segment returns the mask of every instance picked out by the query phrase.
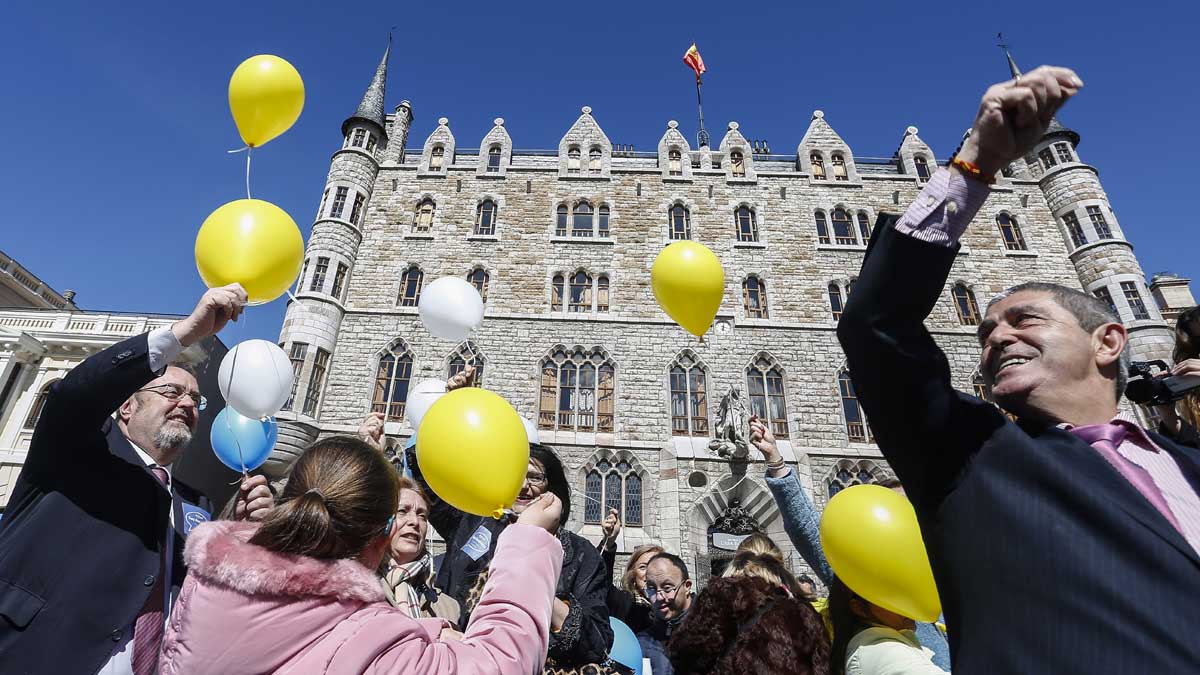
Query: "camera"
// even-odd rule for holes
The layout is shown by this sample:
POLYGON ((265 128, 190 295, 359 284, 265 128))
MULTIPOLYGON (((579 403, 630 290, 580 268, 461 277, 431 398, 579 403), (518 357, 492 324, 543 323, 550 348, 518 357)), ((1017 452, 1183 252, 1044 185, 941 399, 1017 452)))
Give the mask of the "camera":
POLYGON ((1168 371, 1168 365, 1162 360, 1132 362, 1129 369, 1129 379, 1125 392, 1126 397, 1132 402, 1145 405, 1165 405, 1181 399, 1200 387, 1200 375, 1184 375, 1159 377, 1155 376, 1155 367, 1160 372, 1168 371))

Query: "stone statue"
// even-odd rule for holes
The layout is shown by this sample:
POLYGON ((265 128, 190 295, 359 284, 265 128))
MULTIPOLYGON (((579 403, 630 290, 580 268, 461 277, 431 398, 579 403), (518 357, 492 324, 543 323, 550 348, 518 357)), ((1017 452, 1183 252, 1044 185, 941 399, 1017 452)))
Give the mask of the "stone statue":
POLYGON ((720 456, 728 459, 745 460, 749 455, 749 445, 747 440, 749 417, 739 389, 735 386, 730 386, 720 403, 714 438, 708 445, 709 449, 716 452, 720 456))

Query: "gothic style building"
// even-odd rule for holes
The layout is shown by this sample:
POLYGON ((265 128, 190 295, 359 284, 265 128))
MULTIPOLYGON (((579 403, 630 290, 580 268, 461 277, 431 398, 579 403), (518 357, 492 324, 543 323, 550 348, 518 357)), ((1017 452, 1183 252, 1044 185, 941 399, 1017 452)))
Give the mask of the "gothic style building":
MULTIPOLYGON (((297 384, 287 411, 280 414, 281 442, 267 469, 280 476, 299 450, 322 434, 351 433, 370 410, 386 412, 396 444, 413 434, 403 414, 408 387, 425 378, 444 378, 472 362, 482 367, 482 386, 501 394, 537 426, 541 441, 560 449, 575 489, 571 528, 595 536, 608 506, 619 508, 625 525, 621 550, 659 541, 707 576, 747 531, 766 531, 794 557, 758 463, 731 462, 708 450, 716 404, 730 385, 740 389, 751 411, 767 421, 820 508, 838 489, 890 476, 853 390, 834 331, 879 212, 904 210, 939 164, 934 152, 910 125, 890 159, 859 157, 818 109, 791 154, 768 154, 731 121, 717 147, 693 147, 672 120, 653 153, 613 146, 593 110, 586 105, 554 150, 516 150, 502 118, 461 145, 444 116, 421 142, 408 143, 415 115, 407 99, 385 114, 386 52, 358 109, 345 121, 312 229, 302 276, 279 338, 293 359, 297 384), (721 258, 727 277, 725 299, 712 329, 701 342, 672 323, 656 305, 650 287, 650 264, 665 245, 682 238, 703 242, 721 258), (446 274, 468 278, 485 298, 486 319, 472 341, 456 344, 432 337, 421 325, 416 310, 423 285, 446 274)), ((977 368, 975 325, 988 298, 1018 280, 1039 279, 1080 287, 1112 304, 1129 328, 1135 358, 1169 358, 1172 336, 1094 169, 1078 154, 1079 134, 1056 123, 1029 156, 1007 168, 968 233, 943 297, 927 324, 948 354, 960 389, 986 396, 977 368)))

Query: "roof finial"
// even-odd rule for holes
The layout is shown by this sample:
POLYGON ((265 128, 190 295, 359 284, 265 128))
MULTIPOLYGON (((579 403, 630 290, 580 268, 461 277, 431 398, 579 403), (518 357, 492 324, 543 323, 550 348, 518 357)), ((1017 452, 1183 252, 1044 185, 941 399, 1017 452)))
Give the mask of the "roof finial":
POLYGON ((1014 79, 1020 77, 1022 73, 1016 64, 1009 50, 1009 46, 1004 40, 1002 32, 997 34, 997 46, 1003 49, 1006 55, 1011 75, 1014 79))

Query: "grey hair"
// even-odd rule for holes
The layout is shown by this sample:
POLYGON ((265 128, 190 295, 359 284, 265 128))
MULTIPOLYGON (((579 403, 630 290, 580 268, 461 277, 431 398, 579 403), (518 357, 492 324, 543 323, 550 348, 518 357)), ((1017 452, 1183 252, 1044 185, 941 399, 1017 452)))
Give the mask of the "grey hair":
MULTIPOLYGON (((1102 300, 1087 293, 1058 284, 1045 282, 1025 282, 1008 288, 995 295, 988 303, 988 310, 997 303, 1019 292, 1039 292, 1049 294, 1058 305, 1072 314, 1081 328, 1089 334, 1104 324, 1111 323, 1123 324, 1111 306, 1102 300)), ((1130 358, 1128 344, 1119 357, 1115 391, 1116 399, 1119 403, 1127 385, 1130 358)))

